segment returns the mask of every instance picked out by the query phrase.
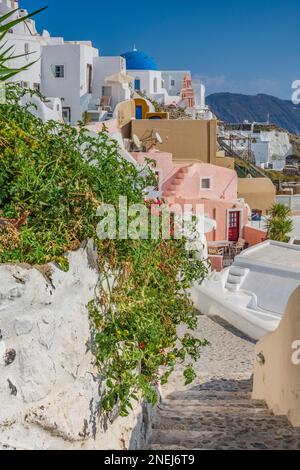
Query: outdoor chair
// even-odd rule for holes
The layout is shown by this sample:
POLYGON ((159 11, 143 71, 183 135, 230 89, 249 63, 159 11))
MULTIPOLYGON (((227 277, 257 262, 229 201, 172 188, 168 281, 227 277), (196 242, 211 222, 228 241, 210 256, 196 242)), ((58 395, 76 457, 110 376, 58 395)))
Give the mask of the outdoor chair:
POLYGON ((102 96, 100 103, 100 108, 103 110, 110 112, 112 112, 111 103, 111 96, 102 96))
POLYGON ((244 239, 240 238, 239 238, 237 242, 234 244, 233 244, 231 248, 233 252, 234 257, 235 256, 241 253, 246 247, 246 241, 244 239))
POLYGON ((208 247, 208 254, 210 255, 219 256, 223 256, 224 252, 223 248, 217 247, 208 247))

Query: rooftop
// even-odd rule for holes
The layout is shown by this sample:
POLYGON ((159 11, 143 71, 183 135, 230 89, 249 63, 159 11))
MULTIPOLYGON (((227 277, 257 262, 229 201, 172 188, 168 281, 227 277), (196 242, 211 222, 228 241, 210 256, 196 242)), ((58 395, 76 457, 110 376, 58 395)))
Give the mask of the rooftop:
POLYGON ((133 51, 129 51, 122 54, 120 55, 126 59, 126 66, 127 70, 154 70, 154 71, 158 70, 158 67, 155 61, 150 55, 145 52, 134 49, 133 51))
POLYGON ((289 269, 295 270, 300 272, 300 246, 292 245, 289 244, 271 241, 268 241, 261 244, 255 246, 243 252, 239 257, 249 260, 259 261, 260 264, 271 264, 275 267, 291 270, 289 269))

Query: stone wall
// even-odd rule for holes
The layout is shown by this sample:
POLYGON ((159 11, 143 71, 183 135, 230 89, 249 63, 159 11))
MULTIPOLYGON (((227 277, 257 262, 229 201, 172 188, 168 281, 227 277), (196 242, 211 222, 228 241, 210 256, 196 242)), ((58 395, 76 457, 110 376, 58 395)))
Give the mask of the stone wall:
POLYGON ((147 431, 144 422, 149 409, 138 404, 128 418, 118 418, 112 423, 101 421, 99 404, 103 386, 103 378, 99 376, 94 364, 94 358, 91 352, 91 342, 92 334, 86 305, 94 298, 96 286, 99 280, 96 259, 96 252, 91 240, 86 245, 77 251, 68 253, 69 271, 64 272, 54 265, 34 268, 28 265, 0 265, 0 449, 115 449, 136 448, 142 446, 143 438, 147 431))

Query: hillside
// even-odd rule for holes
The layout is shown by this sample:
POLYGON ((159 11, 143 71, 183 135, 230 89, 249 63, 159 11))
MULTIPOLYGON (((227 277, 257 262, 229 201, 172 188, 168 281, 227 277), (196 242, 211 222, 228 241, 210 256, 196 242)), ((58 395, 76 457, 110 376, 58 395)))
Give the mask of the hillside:
POLYGON ((291 101, 283 100, 273 96, 263 94, 253 95, 248 95, 228 93, 217 93, 207 96, 207 103, 218 118, 228 123, 238 123, 246 121, 266 122, 269 112, 270 118, 270 122, 281 128, 285 129, 294 134, 300 134, 300 105, 294 105, 291 101))

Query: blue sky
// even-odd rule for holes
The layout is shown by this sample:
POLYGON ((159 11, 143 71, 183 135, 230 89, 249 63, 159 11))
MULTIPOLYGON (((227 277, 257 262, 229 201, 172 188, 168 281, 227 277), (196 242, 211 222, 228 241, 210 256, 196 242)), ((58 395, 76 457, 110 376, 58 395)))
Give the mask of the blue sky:
POLYGON ((160 69, 190 69, 193 75, 203 79, 207 86, 207 93, 225 91, 251 94, 266 93, 289 99, 291 94, 291 83, 295 80, 300 80, 300 0, 213 0, 167 0, 163 1, 123 0, 20 0, 20 6, 32 10, 45 5, 50 7, 36 19, 39 30, 46 27, 53 36, 64 36, 67 40, 78 39, 91 39, 102 55, 116 55, 131 49, 135 43, 137 48, 146 51, 155 58, 160 69))

